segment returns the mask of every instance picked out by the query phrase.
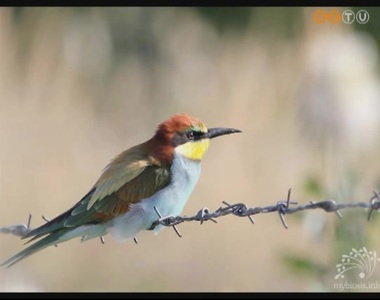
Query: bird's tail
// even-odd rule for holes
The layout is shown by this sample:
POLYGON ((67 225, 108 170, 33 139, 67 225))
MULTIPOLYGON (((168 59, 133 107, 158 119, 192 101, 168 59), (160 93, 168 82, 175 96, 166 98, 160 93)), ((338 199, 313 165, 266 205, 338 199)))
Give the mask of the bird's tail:
POLYGON ((0 266, 4 266, 9 267, 27 257, 33 254, 50 246, 58 244, 77 237, 82 237, 82 241, 99 236, 105 235, 104 227, 98 226, 90 226, 82 226, 74 228, 64 228, 57 230, 53 232, 21 251, 2 263, 0 266))
POLYGON ((9 267, 21 260, 47 247, 53 245, 60 243, 68 239, 62 239, 62 238, 69 229, 63 229, 52 233, 33 244, 13 256, 1 264, 1 266, 4 266, 9 267))

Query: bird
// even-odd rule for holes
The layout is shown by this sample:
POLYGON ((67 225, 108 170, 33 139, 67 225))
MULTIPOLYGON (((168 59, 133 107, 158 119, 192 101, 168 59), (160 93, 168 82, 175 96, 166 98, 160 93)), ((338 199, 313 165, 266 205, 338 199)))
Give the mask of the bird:
POLYGON ((35 242, 26 248, 3 262, 1 266, 9 267, 31 255, 50 246, 80 237, 82 242, 109 234, 116 240, 122 242, 136 237, 137 233, 143 230, 153 230, 156 235, 164 226, 155 222, 158 218, 157 211, 163 216, 178 216, 182 211, 199 179, 201 168, 201 161, 209 146, 211 139, 224 135, 242 132, 237 129, 220 127, 208 128, 201 120, 186 113, 179 113, 173 115, 158 126, 152 138, 120 153, 104 168, 99 178, 90 190, 82 199, 69 209, 43 225, 25 234, 22 238, 30 238, 26 243, 35 242))

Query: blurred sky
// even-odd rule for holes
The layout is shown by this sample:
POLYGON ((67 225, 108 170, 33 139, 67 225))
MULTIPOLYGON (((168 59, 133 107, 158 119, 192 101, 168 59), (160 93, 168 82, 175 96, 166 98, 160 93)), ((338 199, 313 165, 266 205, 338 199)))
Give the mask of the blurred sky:
MULTIPOLYGON (((0 227, 26 221, 29 212, 33 213, 32 227, 42 225, 41 214, 51 219, 74 205, 92 186, 105 166, 116 154, 151 137, 159 123, 175 113, 186 112, 199 118, 211 127, 221 126, 239 128, 244 133, 214 140, 203 161, 201 177, 183 213, 193 215, 201 208, 217 209, 225 201, 231 203, 243 202, 251 207, 269 205, 286 198, 288 188, 292 187, 295 200, 304 203, 332 198, 338 201, 368 201, 375 189, 380 190, 380 99, 379 30, 380 8, 365 8, 370 16, 368 24, 314 23, 315 7, 294 8, 11 8, 0 8, 0 227)), ((331 214, 312 211, 288 216, 289 229, 285 230, 276 214, 258 215, 254 226, 246 219, 228 216, 201 226, 194 222, 180 225, 181 240, 169 227, 155 236, 150 232, 140 233, 138 246, 131 241, 120 244, 107 235, 105 246, 97 239, 81 244, 78 239, 45 249, 9 269, 0 268, 0 291, 260 291, 289 291, 332 290, 338 261, 345 250, 336 253, 337 228, 348 225, 331 214), (306 276, 284 264, 286 255, 305 257, 320 269, 306 276)), ((361 234, 340 237, 350 241, 348 247, 365 247, 380 251, 380 243, 374 230, 375 221, 361 226, 361 234)), ((23 242, 13 236, 0 235, 0 262, 23 248, 23 242)), ((367 212, 355 209, 351 218, 365 220, 367 212)), ((328 12, 334 8, 319 8, 328 12)), ((340 12, 350 8, 338 7, 340 12)))

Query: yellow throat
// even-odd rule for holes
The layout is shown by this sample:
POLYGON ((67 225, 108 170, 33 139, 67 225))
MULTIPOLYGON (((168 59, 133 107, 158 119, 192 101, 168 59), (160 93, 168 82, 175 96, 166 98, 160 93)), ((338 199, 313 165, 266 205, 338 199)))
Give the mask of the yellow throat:
POLYGON ((201 139, 201 140, 189 142, 181 145, 176 148, 175 151, 180 154, 189 159, 196 160, 201 160, 209 147, 210 139, 201 139))

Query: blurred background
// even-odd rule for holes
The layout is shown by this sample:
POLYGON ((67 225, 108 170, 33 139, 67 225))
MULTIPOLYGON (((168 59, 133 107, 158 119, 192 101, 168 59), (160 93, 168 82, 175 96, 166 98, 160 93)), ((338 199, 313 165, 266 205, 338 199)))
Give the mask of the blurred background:
MULTIPOLYGON (((313 16, 317 7, 265 8, 261 7, 229 8, 20 8, 2 7, 0 14, 0 227, 26 222, 29 212, 33 213, 32 228, 44 224, 41 215, 52 218, 74 205, 93 185, 108 162, 121 151, 150 138, 159 123, 175 113, 186 112, 199 118, 211 127, 221 126, 239 128, 244 133, 214 140, 203 161, 201 178, 182 214, 193 215, 204 206, 214 211, 225 201, 231 203, 244 202, 250 207, 272 205, 286 198, 288 188, 292 188, 293 199, 301 203, 331 199, 341 202, 368 201, 380 187, 380 77, 379 48, 380 8, 338 7, 338 11, 366 9, 370 16, 368 24, 316 23, 313 16)), ((318 210, 301 212, 286 217, 290 229, 284 229, 277 214, 257 215, 253 226, 248 219, 229 216, 218 219, 218 224, 189 222, 180 225, 181 239, 169 227, 155 236, 150 231, 138 235, 139 242, 118 243, 107 235, 105 246, 97 239, 82 243, 77 239, 43 250, 9 269, 0 268, 0 291, 86 292, 91 291, 119 292, 170 291, 262 292, 273 291, 334 291, 336 264, 353 248, 363 247, 380 253, 379 214, 367 223, 367 211, 363 209, 342 210, 343 220, 318 210)), ((12 235, 0 235, 0 262, 24 248, 23 241, 12 235)), ((380 263, 371 280, 380 280, 380 263)))

